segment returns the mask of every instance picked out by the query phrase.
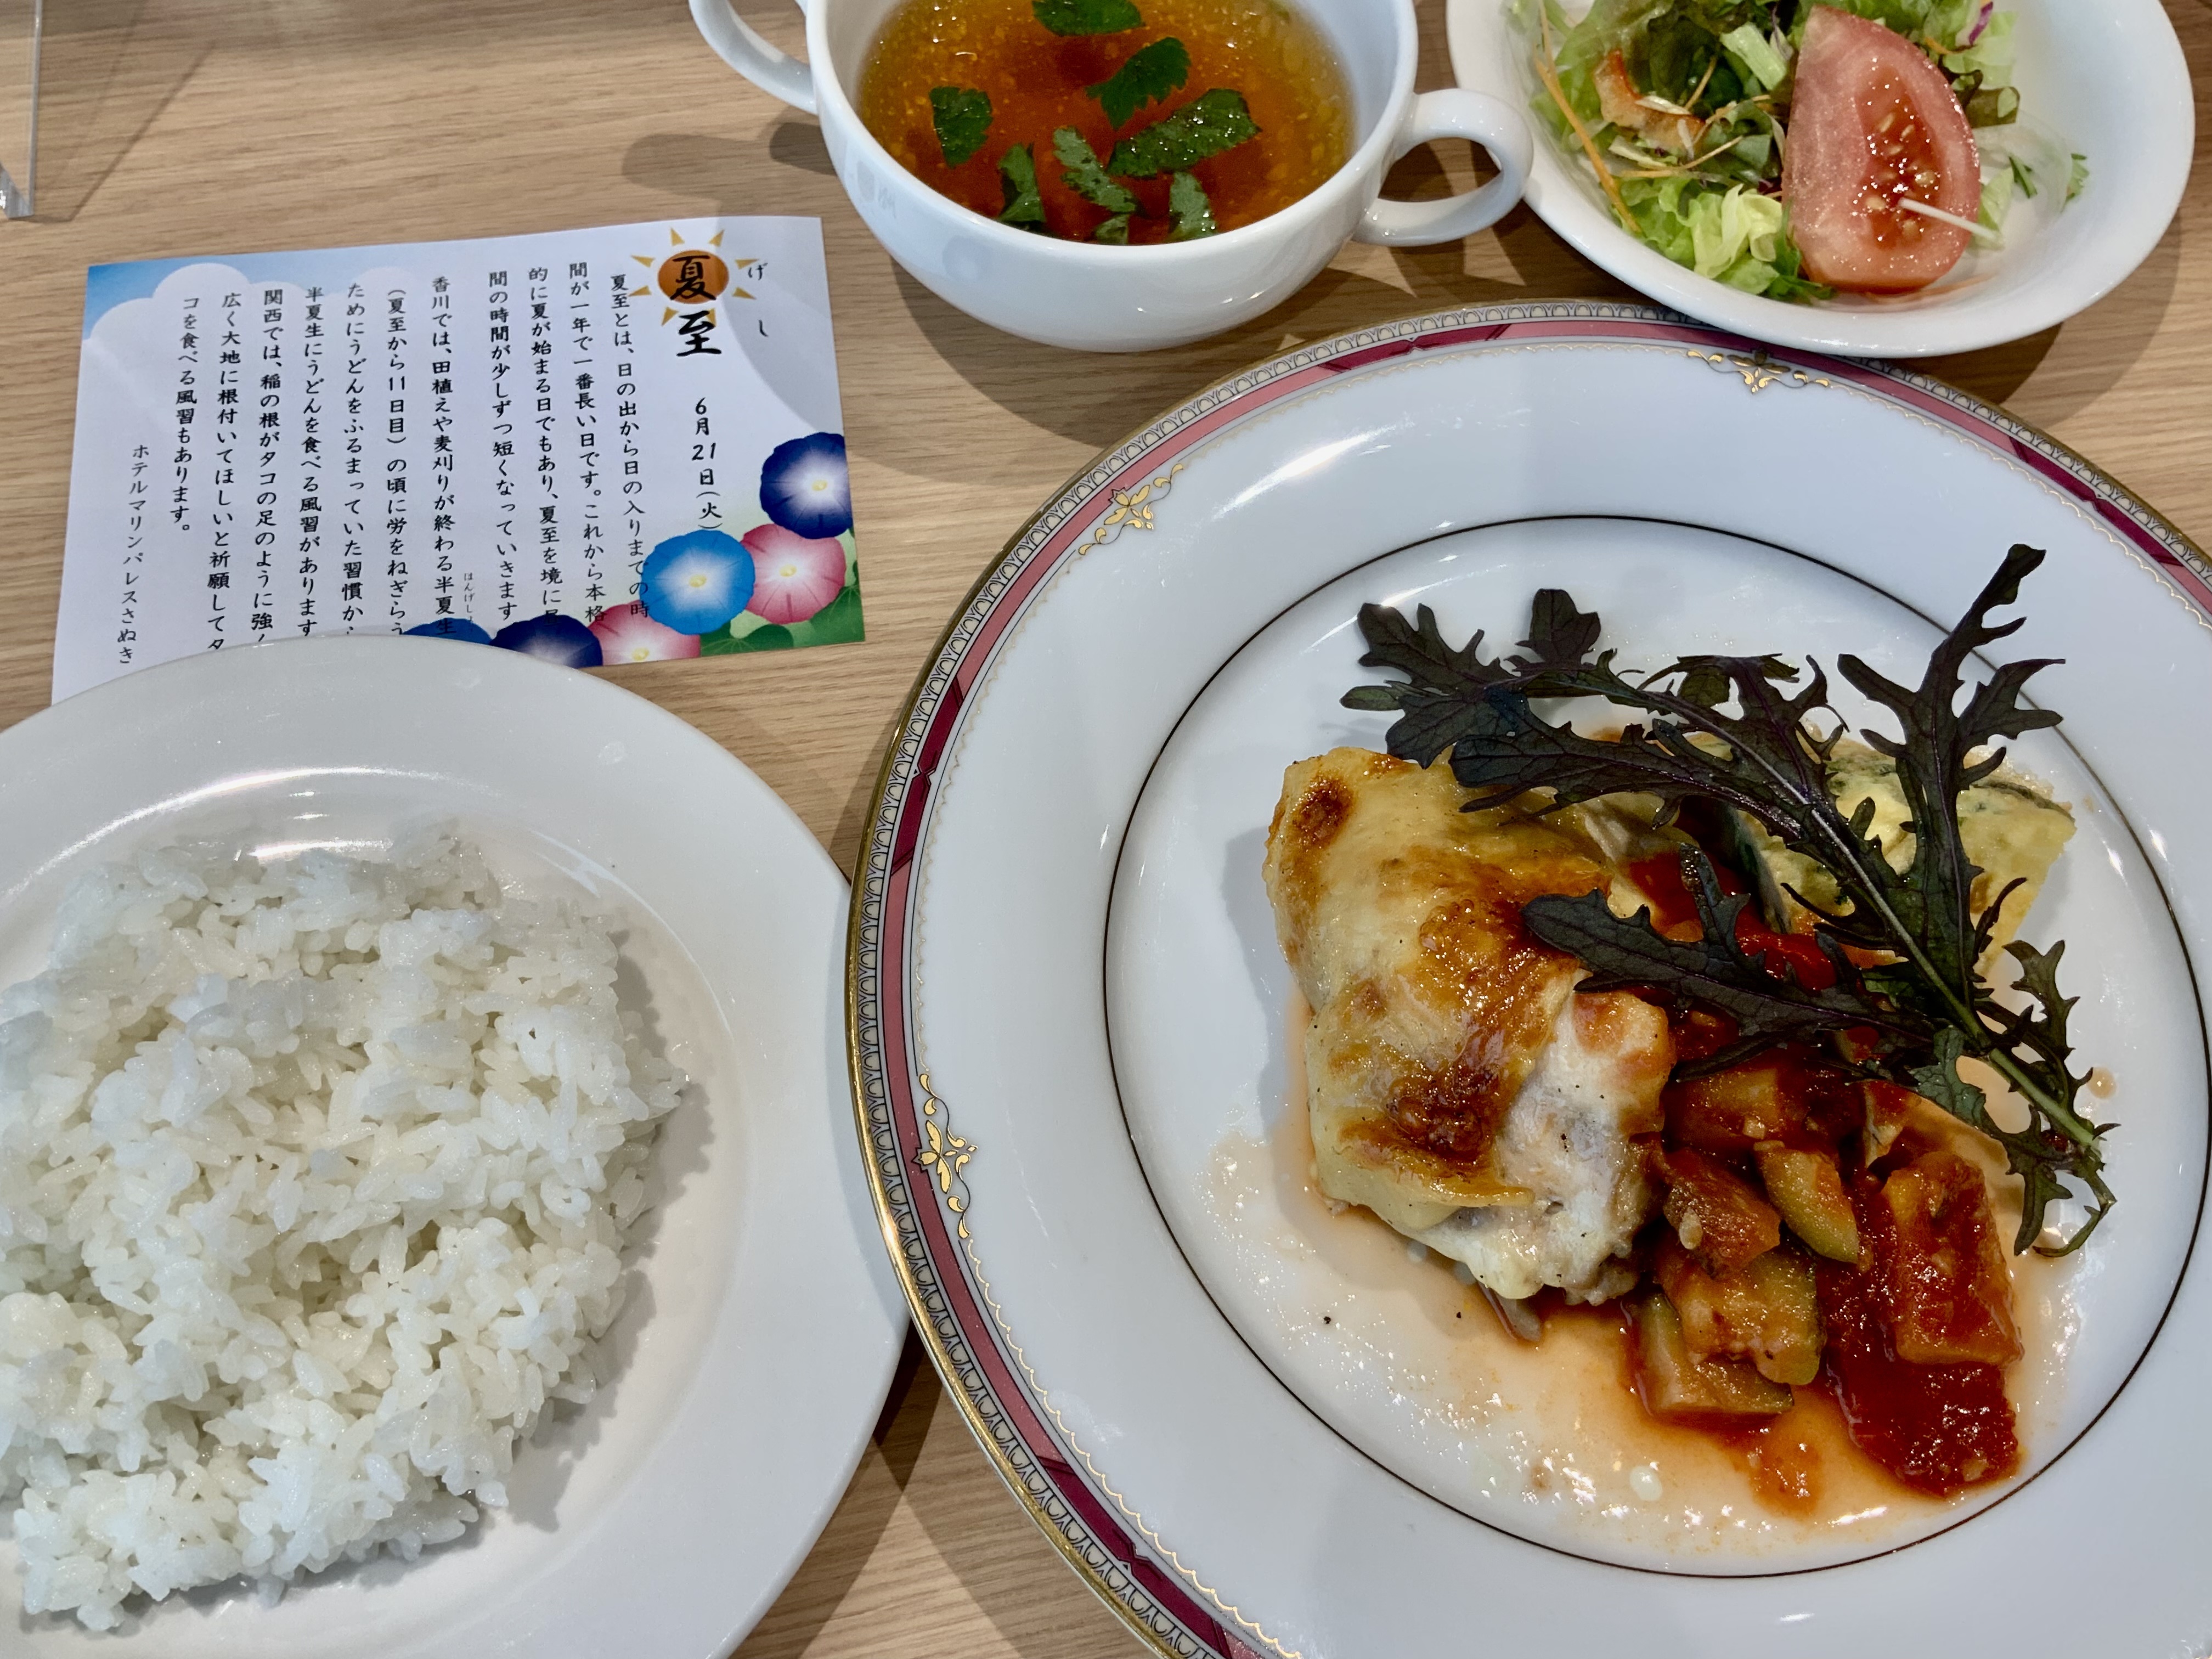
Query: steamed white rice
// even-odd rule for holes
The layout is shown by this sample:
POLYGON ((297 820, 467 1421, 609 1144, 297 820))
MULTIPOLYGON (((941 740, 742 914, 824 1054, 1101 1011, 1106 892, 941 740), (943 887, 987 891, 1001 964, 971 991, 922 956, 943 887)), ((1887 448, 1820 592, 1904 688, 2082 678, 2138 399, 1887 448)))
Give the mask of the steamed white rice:
POLYGON ((587 1350, 617 1311, 623 1238, 642 1207, 654 1123, 677 1103, 678 1073, 641 1047, 639 1016, 617 1007, 614 942, 574 904, 503 891, 473 848, 437 834, 373 863, 315 851, 263 866, 229 847, 169 848, 82 878, 64 902, 48 971, 0 994, 0 1495, 14 1494, 25 1606, 110 1628, 134 1592, 154 1597, 243 1575, 274 1587, 297 1574, 387 1549, 410 1559, 501 1503, 514 1449, 550 1400, 583 1401, 594 1385, 587 1350))

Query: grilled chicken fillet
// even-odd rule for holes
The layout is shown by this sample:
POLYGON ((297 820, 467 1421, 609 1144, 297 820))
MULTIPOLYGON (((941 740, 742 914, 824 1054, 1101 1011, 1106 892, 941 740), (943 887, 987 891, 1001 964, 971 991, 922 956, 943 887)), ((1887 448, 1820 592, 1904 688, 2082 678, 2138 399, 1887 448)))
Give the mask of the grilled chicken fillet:
POLYGON ((1346 747, 1291 766, 1269 833, 1265 875, 1283 950, 1315 1014, 1306 1038, 1309 1105, 1319 1185, 1331 1198, 1366 1206, 1395 1229, 1467 1265, 1480 1282, 1510 1301, 1553 1285, 1577 1300, 1601 1301, 1634 1284, 1625 1256, 1656 1203, 1646 1149, 1664 1123, 1661 1097, 1674 1054, 1664 1014, 1629 994, 1575 994, 1583 970, 1574 958, 1540 945, 1520 923, 1520 906, 1535 895, 1620 888, 1619 867, 1582 808, 1540 819, 1509 807, 1464 813, 1465 794, 1443 764, 1430 768, 1346 747))

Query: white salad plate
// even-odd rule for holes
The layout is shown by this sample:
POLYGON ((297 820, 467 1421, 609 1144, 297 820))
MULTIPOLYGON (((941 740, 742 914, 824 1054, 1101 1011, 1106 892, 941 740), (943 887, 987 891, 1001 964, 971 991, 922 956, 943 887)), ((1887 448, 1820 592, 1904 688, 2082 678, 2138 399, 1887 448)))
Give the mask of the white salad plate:
POLYGON ((1999 410, 1913 373, 1749 344, 1644 307, 1559 303, 1436 314, 1297 349, 1164 414, 1066 486, 988 568, 921 676, 888 759, 854 896, 849 960, 854 1079, 877 1200, 909 1300, 955 1399, 1018 1497, 1074 1568, 1160 1653, 1290 1659, 1530 1652, 1717 1659, 1865 1654, 2201 1656, 2212 1635, 2203 1501, 2212 1472, 2201 1379, 2212 1366, 2212 1282, 2193 1260, 2212 1130, 2200 963, 2212 953, 2212 874, 2198 853, 2212 801, 2194 725, 2212 702, 2212 572, 2197 550, 2106 476, 1999 410), (1512 1349, 1477 1294, 1358 1212, 1331 1214, 1310 1184, 1291 993, 1259 872, 1285 766, 1340 744, 1381 748, 1389 718, 1340 706, 1360 669, 1359 605, 1431 605, 1454 644, 1480 629, 1509 651, 1547 586, 1599 613, 1624 666, 1655 667, 1686 651, 1863 658, 1908 684, 2016 541, 2046 550, 1990 659, 2061 657, 2030 689, 2066 721, 2014 747, 2073 806, 2078 829, 2023 936, 2064 940, 2078 1065, 2108 1068, 2115 1212, 2077 1256, 2018 1270, 2031 1355, 2012 1376, 2026 1455, 2020 1476, 1938 1504, 1861 1474, 1875 1500, 1811 1526, 1775 1516, 1626 1413, 1615 1358, 1576 1370, 1573 1348, 1512 1349), (2033 1595, 2039 1559, 2061 1538, 2067 1594, 2033 1595))
MULTIPOLYGON (((2070 154, 2085 156, 2089 183, 2072 202, 2048 188, 2012 209, 2002 248, 1972 248, 1948 276, 1917 294, 1875 299, 1846 296, 1810 306, 1745 294, 1680 266, 1620 227, 1583 157, 1557 144, 1531 105, 1543 96, 1518 15, 1533 15, 1536 0, 1449 0, 1446 27, 1454 74, 1461 84, 1529 110, 1537 143, 1523 195, 1531 210, 1586 257, 1638 291, 1699 320, 1777 345, 1859 356, 1915 357, 1967 351, 2029 336, 2063 321, 2100 299, 2142 263, 2160 240, 2182 198, 2194 146, 2194 92, 2180 45, 2159 0, 1998 0, 2014 15, 2021 112, 2017 128, 1997 129, 2046 175, 2063 179, 2070 154)), ((1568 0, 1568 15, 1577 19, 1589 9, 1583 0, 1568 0)))
MULTIPOLYGON (((65 1616, 15 1614, 0 1626, 0 1654, 149 1653, 177 1659, 475 1659, 498 1653, 544 1659, 720 1659, 749 1629, 793 1572, 841 1497, 878 1412, 906 1324, 866 1194, 850 1129, 836 941, 846 885, 818 844, 782 802, 730 754, 683 721, 605 680, 504 650, 410 638, 327 637, 191 658, 110 681, 0 733, 0 974, 11 984, 44 965, 57 900, 75 876, 152 845, 212 836, 277 857, 320 845, 373 855, 411 826, 449 822, 483 848, 502 877, 571 892, 611 919, 654 1036, 690 1081, 654 1152, 660 1196, 628 1252, 629 1296, 599 1350, 600 1390, 588 1407, 556 1408, 516 1454, 507 1508, 410 1565, 388 1558, 301 1580, 273 1604, 234 1584, 127 1607, 120 1631, 94 1637, 65 1616)), ((11 1545, 0 1546, 0 1597, 21 1607, 11 1545)))

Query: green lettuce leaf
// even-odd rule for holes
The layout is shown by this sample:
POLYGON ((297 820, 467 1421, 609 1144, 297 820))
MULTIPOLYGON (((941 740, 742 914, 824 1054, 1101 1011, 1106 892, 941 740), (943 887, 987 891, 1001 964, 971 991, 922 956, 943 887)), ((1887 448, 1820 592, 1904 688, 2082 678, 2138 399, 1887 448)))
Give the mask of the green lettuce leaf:
MULTIPOLYGON (((1936 15, 1958 12, 1963 17, 1975 0, 1820 0, 1852 15, 1874 21, 1910 38, 1931 33, 1930 22, 1943 21, 1936 15)), ((1792 46, 1801 46, 1812 5, 1801 5, 1789 31, 1792 46)), ((1936 38, 1947 40, 1955 40, 1960 29, 1954 27, 1950 33, 1937 34, 1936 38)))
POLYGON ((1754 24, 1746 22, 1720 37, 1720 44, 1752 74, 1763 88, 1770 91, 1781 85, 1789 74, 1789 63, 1754 24))
POLYGON ((1740 290, 1780 300, 1815 300, 1827 297, 1832 290, 1802 278, 1801 257, 1788 232, 1786 211, 1779 202, 1739 184, 1721 188, 1681 174, 1659 179, 1622 179, 1621 189, 1643 239, 1671 260, 1740 290))
MULTIPOLYGON (((2015 50, 2013 36, 2014 15, 2007 10, 1996 12, 1972 47, 1946 52, 1940 61, 1944 70, 1954 77, 1978 73, 1980 88, 1990 89, 2012 88, 2015 50)), ((1956 40, 1957 34, 1935 33, 1938 40, 1956 40)))
POLYGON ((2016 88, 2010 87, 1996 87, 1977 89, 1965 101, 1965 108, 1970 126, 1984 129, 2008 125, 2016 120, 2020 107, 2020 96, 2016 88))
MULTIPOLYGON (((1996 169, 1984 176, 1978 222, 1986 228, 2002 236, 2004 218, 2012 208, 2016 173, 2016 164, 1996 169)), ((1990 247, 2001 247, 2003 244, 2000 241, 1983 245, 1990 247)))
POLYGON ((1597 0, 1586 15, 1561 39, 1553 61, 1564 77, 1570 70, 1588 71, 1615 48, 1627 53, 1652 20, 1671 10, 1674 0, 1597 0))
POLYGON ((1786 215, 1780 200, 1753 193, 1739 184, 1723 191, 1705 191, 1693 198, 1686 214, 1692 235, 1692 267, 1700 276, 1721 277, 1747 255, 1763 264, 1771 262, 1778 238, 1786 231, 1786 215))

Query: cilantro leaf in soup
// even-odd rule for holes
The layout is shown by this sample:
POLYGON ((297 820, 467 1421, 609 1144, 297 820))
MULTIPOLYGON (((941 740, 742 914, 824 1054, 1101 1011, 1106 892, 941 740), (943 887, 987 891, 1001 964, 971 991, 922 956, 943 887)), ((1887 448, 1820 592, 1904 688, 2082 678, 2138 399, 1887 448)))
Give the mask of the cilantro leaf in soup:
POLYGON ((1073 127, 1060 127, 1053 134, 1053 152, 1064 168, 1060 182, 1091 202, 1125 218, 1139 208, 1135 197, 1128 189, 1109 177, 1088 142, 1073 127))
POLYGON ((1130 214, 1121 213, 1101 223, 1093 234, 1092 240, 1098 243, 1120 246, 1127 245, 1129 234, 1130 214))
POLYGON ((1169 204, 1173 226, 1168 240, 1181 241, 1215 234, 1218 230, 1206 191, 1196 178, 1188 172, 1176 172, 1171 179, 1169 204))
POLYGON ((1249 140, 1259 133, 1241 93, 1217 88, 1206 92, 1163 118, 1118 142, 1107 165, 1108 172, 1126 177, 1151 178, 1167 172, 1187 171, 1199 162, 1249 140))
POLYGON ((956 167, 970 159, 981 147, 992 121, 993 111, 988 94, 979 89, 941 86, 930 89, 929 97, 935 131, 946 166, 956 167))
POLYGON ((998 221, 1021 228, 1045 232, 1045 216, 1030 145, 1012 145, 1001 158, 999 165, 1004 190, 1005 204, 998 221))
POLYGON ((1037 21, 1054 33, 1064 37, 1081 37, 1118 33, 1141 27, 1143 20, 1133 0, 1033 0, 1032 9, 1037 21))
POLYGON ((1170 94, 1182 88, 1188 73, 1190 58, 1187 49, 1179 40, 1169 36, 1137 50, 1107 81, 1085 88, 1086 94, 1098 100, 1111 125, 1117 129, 1126 124, 1147 101, 1164 103, 1170 94))

